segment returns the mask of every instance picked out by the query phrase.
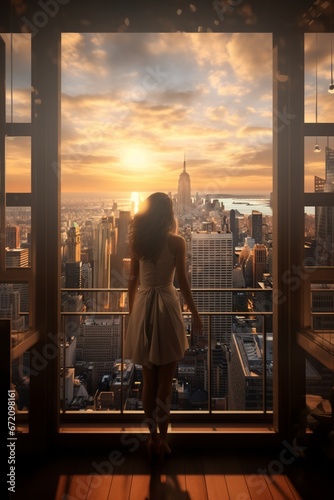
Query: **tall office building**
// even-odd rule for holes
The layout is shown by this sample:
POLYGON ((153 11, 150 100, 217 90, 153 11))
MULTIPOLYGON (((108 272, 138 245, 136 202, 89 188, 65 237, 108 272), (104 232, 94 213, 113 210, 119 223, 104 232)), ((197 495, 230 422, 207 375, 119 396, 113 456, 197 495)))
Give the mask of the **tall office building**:
MULTIPOLYGON (((115 361, 121 356, 121 335, 122 329, 121 318, 114 315, 112 319, 88 319, 81 324, 79 328, 79 336, 77 337, 76 354, 76 362, 80 361, 93 362, 97 372, 98 380, 102 379, 103 375, 112 373, 115 361)), ((93 387, 94 392, 98 387, 93 387)))
POLYGON ((132 219, 131 215, 131 211, 120 211, 118 220, 117 221, 118 232, 117 251, 118 256, 120 260, 128 257, 128 239, 129 225, 132 219))
POLYGON ((186 170, 186 162, 184 158, 183 170, 179 177, 178 187, 177 210, 178 215, 184 215, 188 213, 190 209, 191 205, 191 192, 190 177, 186 170))
POLYGON ((263 281, 263 275, 266 271, 267 261, 267 249, 265 245, 261 244, 255 244, 253 251, 253 271, 252 275, 253 281, 253 287, 259 287, 258 282, 263 281))
MULTIPOLYGON (((98 224, 94 231, 93 250, 93 288, 110 288, 111 278, 111 255, 113 243, 113 237, 114 229, 107 217, 102 217, 101 221, 98 224)), ((98 292, 93 294, 93 306, 96 311, 100 311, 109 310, 110 292, 98 292)))
POLYGON ((69 229, 67 235, 67 263, 73 263, 81 261, 81 241, 80 230, 79 226, 74 222, 73 225, 69 229))
MULTIPOLYGON (((217 289, 232 288, 233 280, 233 239, 231 233, 219 233, 200 232, 192 234, 191 247, 191 284, 195 301, 200 312, 232 312, 232 291, 196 291, 196 289, 217 289)), ((230 344, 232 325, 232 319, 230 315, 211 316, 211 320, 203 317, 204 332, 208 332, 209 322, 210 320, 211 344, 211 361, 212 373, 216 373, 218 377, 213 377, 211 383, 211 393, 216 397, 225 397, 227 393, 227 380, 226 349, 216 349, 217 344, 223 347, 230 344)), ((199 345, 202 340, 195 338, 194 343, 199 345)))
MULTIPOLYGON (((229 382, 228 399, 228 410, 233 411, 263 410, 263 335, 254 333, 232 333, 230 351, 228 366, 228 378, 229 382)), ((266 347, 266 385, 267 409, 272 409, 273 399, 272 387, 273 375, 273 338, 272 334, 267 334, 266 347)))
POLYGON ((110 288, 110 258, 112 246, 112 233, 113 229, 111 224, 106 217, 102 217, 101 221, 98 224, 94 231, 93 252, 93 284, 94 288, 110 288))
POLYGON ((7 226, 6 227, 6 241, 5 246, 11 249, 20 247, 20 230, 18 226, 13 225, 9 225, 7 226))
POLYGON ((0 318, 7 318, 11 319, 11 329, 14 331, 22 331, 25 326, 25 317, 20 315, 20 292, 17 290, 15 290, 13 284, 0 284, 0 318))
POLYGON ((252 214, 249 216, 251 237, 255 239, 255 243, 260 244, 262 243, 262 213, 256 210, 252 210, 252 214))
MULTIPOLYGON (((319 206, 315 208, 315 238, 316 242, 315 255, 316 264, 323 266, 334 266, 334 206, 319 207, 319 206)), ((326 164, 325 169, 326 175, 325 179, 315 176, 315 192, 334 193, 334 150, 326 146, 326 164)))
POLYGON ((73 288, 81 288, 82 286, 82 262, 80 261, 78 262, 68 262, 67 261, 65 271, 66 283, 65 287, 70 289, 73 288))
POLYGON ((92 288, 93 283, 92 278, 93 280, 92 268, 89 262, 84 262, 82 266, 82 288, 92 288))
POLYGON ((9 268, 16 268, 29 267, 29 249, 27 248, 14 248, 10 249, 6 248, 6 267, 9 268))
POLYGON ((232 234, 233 244, 233 258, 235 264, 237 260, 237 258, 235 254, 235 249, 238 245, 239 235, 238 223, 238 219, 236 217, 236 212, 234 209, 230 210, 230 215, 229 220, 230 230, 232 234))

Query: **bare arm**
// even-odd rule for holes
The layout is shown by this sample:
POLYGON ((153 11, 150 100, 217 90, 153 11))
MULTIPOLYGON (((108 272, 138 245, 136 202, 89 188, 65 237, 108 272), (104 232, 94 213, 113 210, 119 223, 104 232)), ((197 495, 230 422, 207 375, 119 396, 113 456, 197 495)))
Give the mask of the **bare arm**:
POLYGON ((187 277, 186 270, 186 245, 185 241, 182 237, 178 237, 175 240, 175 254, 176 270, 179 284, 181 292, 190 311, 191 311, 195 330, 202 331, 203 327, 202 321, 198 313, 196 305, 195 305, 191 291, 187 277))
POLYGON ((130 274, 128 282, 128 293, 129 309, 129 313, 131 314, 134 302, 138 287, 139 279, 139 262, 137 259, 131 258, 130 274))

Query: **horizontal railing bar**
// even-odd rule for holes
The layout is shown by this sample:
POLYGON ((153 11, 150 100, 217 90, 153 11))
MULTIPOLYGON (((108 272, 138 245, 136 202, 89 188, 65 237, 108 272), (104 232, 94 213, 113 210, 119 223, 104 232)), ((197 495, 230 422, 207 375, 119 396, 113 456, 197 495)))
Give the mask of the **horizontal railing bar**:
MULTIPOLYGON (((232 312, 228 311, 214 312, 199 311, 199 315, 214 316, 219 316, 226 315, 224 316, 232 315, 241 316, 245 315, 256 316, 272 315, 274 312, 251 312, 247 311, 243 312, 232 312)), ((129 311, 122 311, 118 312, 112 311, 108 312, 104 311, 99 312, 95 311, 91 311, 79 312, 76 311, 72 312, 65 311, 60 314, 66 316, 76 315, 80 316, 91 315, 102 315, 100 316, 117 315, 119 316, 124 315, 129 315, 129 311)), ((191 315, 191 312, 182 312, 182 315, 191 315)))
MULTIPOLYGON (((260 293, 273 291, 273 288, 265 288, 267 289, 259 288, 191 288, 192 292, 228 292, 232 291, 233 292, 260 292, 260 293)), ((61 292, 72 292, 70 291, 81 292, 126 292, 129 290, 125 287, 123 288, 61 288, 61 292)), ((177 291, 181 291, 177 286, 176 289, 177 291)))

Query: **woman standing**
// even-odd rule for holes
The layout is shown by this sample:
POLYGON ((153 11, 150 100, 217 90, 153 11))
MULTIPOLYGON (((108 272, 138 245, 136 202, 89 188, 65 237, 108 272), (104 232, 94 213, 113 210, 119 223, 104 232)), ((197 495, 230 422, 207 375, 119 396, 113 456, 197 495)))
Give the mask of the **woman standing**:
POLYGON ((143 365, 143 388, 142 399, 145 414, 150 433, 150 439, 148 445, 149 453, 156 452, 162 460, 164 454, 171 451, 167 441, 167 432, 169 419, 173 378, 178 360, 182 359, 188 344, 177 291, 173 285, 174 275, 176 271, 180 289, 186 303, 191 312, 194 331, 201 332, 203 328, 202 322, 195 306, 186 274, 186 247, 185 240, 176 234, 176 223, 171 199, 165 194, 160 192, 150 195, 132 221, 129 237, 131 264, 128 287, 130 316, 125 339, 125 358, 130 358, 134 363, 143 365))

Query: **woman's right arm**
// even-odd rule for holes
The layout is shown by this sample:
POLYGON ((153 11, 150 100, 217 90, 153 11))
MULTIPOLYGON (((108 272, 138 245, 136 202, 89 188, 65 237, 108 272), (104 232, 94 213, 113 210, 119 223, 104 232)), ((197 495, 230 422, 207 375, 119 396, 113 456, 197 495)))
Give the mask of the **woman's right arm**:
POLYGON ((131 314, 134 302, 138 287, 139 279, 139 262, 137 259, 133 258, 131 259, 130 272, 128 283, 128 292, 129 310, 129 314, 131 314))
POLYGON ((186 244, 184 238, 180 236, 175 236, 175 261, 177 276, 181 292, 188 307, 192 314, 193 325, 196 332, 202 332, 203 328, 203 324, 201 319, 198 313, 197 308, 194 302, 188 280, 186 270, 186 244))

